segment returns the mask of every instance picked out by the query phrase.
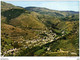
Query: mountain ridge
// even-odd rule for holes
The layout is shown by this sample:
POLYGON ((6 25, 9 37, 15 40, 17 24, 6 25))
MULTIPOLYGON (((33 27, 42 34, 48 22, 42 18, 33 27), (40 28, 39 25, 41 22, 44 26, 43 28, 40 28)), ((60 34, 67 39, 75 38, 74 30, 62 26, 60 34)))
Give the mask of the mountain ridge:
POLYGON ((46 8, 42 8, 44 7, 40 8, 42 7, 25 7, 26 10, 30 11, 34 11, 41 14, 46 14, 56 16, 58 15, 63 16, 67 16, 73 14, 78 14, 80 12, 70 11, 63 11, 53 10, 46 8))
MULTIPOLYGON (((41 8, 49 10, 60 11, 61 11, 61 10, 49 9, 50 8, 41 7, 30 6, 26 7, 22 7, 26 9, 27 8, 41 8)), ((79 13, 79 11, 75 11, 69 10, 62 10, 63 13, 64 12, 74 12, 79 13)))

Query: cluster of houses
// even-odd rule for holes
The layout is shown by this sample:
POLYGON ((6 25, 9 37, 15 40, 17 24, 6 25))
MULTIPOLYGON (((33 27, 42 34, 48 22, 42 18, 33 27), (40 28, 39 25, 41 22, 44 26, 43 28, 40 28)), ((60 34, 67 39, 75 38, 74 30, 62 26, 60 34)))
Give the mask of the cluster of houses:
MULTIPOLYGON (((43 33, 45 33, 47 36, 44 36, 43 38, 33 39, 32 40, 23 40, 23 41, 20 41, 18 43, 20 43, 23 44, 23 47, 27 49, 27 48, 31 48, 36 46, 41 46, 50 42, 54 41, 55 39, 58 39, 59 37, 56 37, 56 33, 54 33, 50 30, 50 32, 47 32, 45 31, 43 33), (23 43, 23 42, 25 42, 23 43), (24 44, 24 43, 26 43, 24 44), (26 44, 26 45, 25 45, 26 44)), ((4 54, 6 54, 12 52, 13 53, 14 51, 17 51, 21 49, 15 48, 14 49, 10 49, 10 50, 4 52, 4 54)), ((50 50, 50 47, 47 47, 47 50, 50 50)), ((64 33, 63 31, 62 33, 64 33)))

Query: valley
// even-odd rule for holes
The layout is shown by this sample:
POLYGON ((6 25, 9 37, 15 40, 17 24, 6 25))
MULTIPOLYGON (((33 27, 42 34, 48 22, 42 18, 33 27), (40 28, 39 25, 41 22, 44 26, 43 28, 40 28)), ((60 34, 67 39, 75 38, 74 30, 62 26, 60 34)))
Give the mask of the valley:
POLYGON ((36 7, 26 7, 26 8, 15 6, 11 4, 3 2, 1 2, 1 32, 1 52, 3 56, 78 56, 79 54, 79 12, 71 11, 63 11, 51 10, 46 8, 36 7))

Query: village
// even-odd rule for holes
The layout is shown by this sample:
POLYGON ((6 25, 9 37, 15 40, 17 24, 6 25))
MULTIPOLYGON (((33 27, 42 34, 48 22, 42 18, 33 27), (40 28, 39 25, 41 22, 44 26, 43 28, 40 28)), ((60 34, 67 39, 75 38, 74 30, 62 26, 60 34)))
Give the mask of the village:
MULTIPOLYGON (((62 36, 55 37, 57 36, 55 32, 54 34, 51 29, 50 32, 43 31, 42 33, 44 33, 48 36, 45 36, 42 38, 30 40, 24 40, 17 42, 24 45, 21 47, 27 48, 25 49, 30 48, 30 49, 36 46, 41 46, 54 41, 57 40, 62 37, 65 36, 64 32, 62 32, 62 36)), ((11 49, 9 50, 4 52, 4 55, 11 53, 13 54, 13 52, 17 52, 22 48, 13 48, 15 49, 11 49)), ((47 47, 48 52, 50 49, 50 47, 47 47)))

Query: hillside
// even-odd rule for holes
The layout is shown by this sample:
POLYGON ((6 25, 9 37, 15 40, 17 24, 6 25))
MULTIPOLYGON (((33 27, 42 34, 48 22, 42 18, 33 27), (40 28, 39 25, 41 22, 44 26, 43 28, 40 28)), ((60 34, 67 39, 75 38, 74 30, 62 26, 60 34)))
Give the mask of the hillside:
POLYGON ((1 2, 1 11, 2 9, 1 14, 1 43, 2 45, 1 49, 2 55, 7 56, 78 56, 79 54, 79 13, 74 11, 63 11, 51 10, 46 8, 38 7, 28 7, 24 8, 12 5, 13 4, 9 4, 5 2, 1 2))
MULTIPOLYGON (((31 39, 36 38, 34 39, 38 38, 38 34, 36 34, 40 32, 40 30, 43 30, 47 27, 35 17, 31 14, 33 13, 31 13, 26 10, 22 8, 17 7, 11 4, 8 4, 4 2, 2 2, 2 6, 1 4, 2 8, 0 8, 5 11, 2 11, 1 14, 1 21, 2 25, 1 23, 2 30, 1 28, 2 32, 1 31, 2 36, 2 42, 5 42, 1 44, 3 45, 1 46, 5 46, 2 48, 2 50, 3 52, 5 48, 3 48, 7 45, 6 49, 8 50, 9 49, 12 47, 12 48, 14 47, 11 45, 10 45, 11 47, 9 47, 9 43, 10 44, 12 44, 12 43, 12 42, 16 41, 17 42, 18 40, 18 43, 21 39, 22 41, 25 40, 31 39), (2 7, 7 7, 4 9, 2 9, 4 8, 2 7), (8 10, 5 10, 7 8, 8 8, 8 10), (4 43, 8 43, 6 44, 4 45, 4 43), (11 43, 8 42, 10 41, 11 43), (5 6, 6 5, 8 6, 5 6)), ((13 42, 13 44, 13 45, 15 44, 13 42)))

